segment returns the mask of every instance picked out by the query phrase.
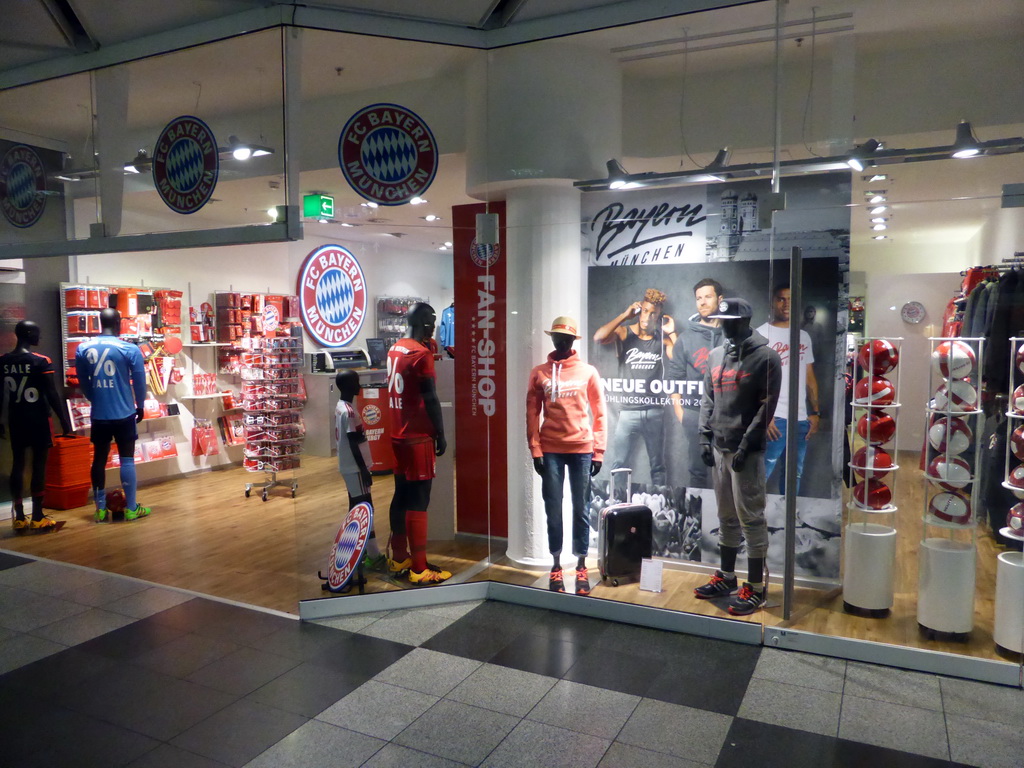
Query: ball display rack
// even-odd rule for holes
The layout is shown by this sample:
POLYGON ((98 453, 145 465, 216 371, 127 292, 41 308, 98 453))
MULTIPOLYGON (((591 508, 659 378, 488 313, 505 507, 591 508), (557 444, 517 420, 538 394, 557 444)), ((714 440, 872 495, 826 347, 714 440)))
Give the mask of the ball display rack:
POLYGON ((896 444, 898 422, 900 381, 899 355, 902 338, 866 337, 860 345, 857 360, 864 374, 855 384, 853 401, 854 417, 849 428, 852 452, 849 464, 856 481, 848 510, 847 524, 844 531, 844 568, 843 585, 844 611, 873 618, 888 615, 894 601, 897 508, 894 504, 897 477, 896 444))
POLYGON ((982 429, 980 393, 984 340, 980 338, 930 337, 931 353, 928 378, 930 398, 926 406, 927 432, 925 459, 922 539, 919 546, 919 578, 917 619, 920 629, 932 638, 965 639, 973 628, 976 560, 977 511, 981 493, 976 479, 982 429))
MULTIPOLYGON (((1009 489, 1020 501, 1007 511, 1007 524, 998 532, 1005 538, 1024 542, 1024 354, 1024 337, 1012 337, 1011 342, 1008 391, 1010 395, 1007 411, 1006 442, 1003 487, 1009 489)), ((998 647, 1017 653, 1024 653, 1024 553, 1017 551, 1006 551, 997 556, 994 640, 998 647)))

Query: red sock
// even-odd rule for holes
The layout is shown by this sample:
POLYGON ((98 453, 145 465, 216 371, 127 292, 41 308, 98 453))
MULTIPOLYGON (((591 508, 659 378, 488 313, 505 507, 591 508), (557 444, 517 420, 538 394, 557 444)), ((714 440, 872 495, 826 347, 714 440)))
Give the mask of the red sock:
POLYGON ((391 544, 393 557, 394 561, 400 563, 409 557, 407 534, 392 533, 391 538, 391 544))
POLYGON ((412 570, 418 573, 423 572, 427 567, 426 551, 427 539, 427 512, 409 510, 406 514, 406 527, 409 540, 411 546, 412 570))

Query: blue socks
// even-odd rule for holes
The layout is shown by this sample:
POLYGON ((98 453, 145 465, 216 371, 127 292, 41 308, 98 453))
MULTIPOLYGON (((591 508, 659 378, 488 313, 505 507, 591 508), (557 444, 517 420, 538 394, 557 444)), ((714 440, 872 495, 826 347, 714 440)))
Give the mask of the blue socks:
POLYGON ((97 488, 94 487, 93 491, 94 493, 94 499, 97 511, 102 510, 106 508, 106 494, 105 489, 97 488))
POLYGON ((136 473, 135 460, 134 456, 125 457, 123 455, 120 459, 120 477, 125 496, 126 510, 135 510, 137 506, 136 495, 136 488, 137 484, 136 473))

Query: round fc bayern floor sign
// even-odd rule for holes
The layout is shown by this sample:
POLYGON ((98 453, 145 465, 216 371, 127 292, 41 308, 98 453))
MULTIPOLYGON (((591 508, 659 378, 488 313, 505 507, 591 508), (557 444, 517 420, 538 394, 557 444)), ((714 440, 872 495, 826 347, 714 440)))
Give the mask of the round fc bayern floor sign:
POLYGON ((7 151, 0 162, 0 206, 7 221, 19 228, 27 228, 36 223, 42 215, 45 205, 46 176, 42 161, 33 149, 24 145, 16 145, 7 151))
POLYGON ((340 167, 346 179, 354 190, 364 198, 382 205, 396 206, 424 193, 434 179, 438 168, 438 154, 436 141, 428 126, 417 114, 396 104, 381 103, 368 106, 354 114, 345 125, 339 138, 338 154, 340 167))
POLYGON ((201 119, 190 116, 180 116, 169 122, 162 131, 156 143, 152 171, 155 186, 159 195, 166 205, 177 213, 188 214, 197 212, 211 199, 218 179, 219 169, 219 158, 216 140, 212 131, 201 119))
POLYGON ((299 298, 301 322, 307 333, 319 344, 326 347, 345 346, 356 337, 366 316, 368 301, 364 276, 356 257, 344 247, 332 244, 319 247, 307 256, 299 271, 297 291, 299 298))
POLYGON ((361 557, 372 526, 373 509, 367 502, 362 502, 351 507, 344 519, 329 553, 327 577, 327 587, 329 591, 336 592, 343 589, 355 571, 361 557))

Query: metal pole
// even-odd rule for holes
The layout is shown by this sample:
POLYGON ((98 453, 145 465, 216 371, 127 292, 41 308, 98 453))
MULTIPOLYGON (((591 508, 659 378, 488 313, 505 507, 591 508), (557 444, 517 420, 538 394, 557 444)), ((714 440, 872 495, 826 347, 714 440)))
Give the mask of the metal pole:
POLYGON ((800 327, 798 318, 802 316, 802 264, 802 252, 800 247, 795 246, 791 248, 789 277, 791 296, 789 335, 788 411, 784 416, 787 422, 785 453, 785 545, 783 605, 783 620, 789 620, 793 609, 794 596, 797 490, 798 481, 797 470, 798 464, 797 455, 799 435, 798 424, 800 369, 801 364, 800 345, 800 327))
POLYGON ((781 100, 782 68, 782 33, 784 22, 784 6, 788 0, 776 0, 775 44, 774 48, 775 64, 774 91, 774 137, 772 187, 772 192, 777 194, 780 190, 781 139, 782 127, 781 100))

